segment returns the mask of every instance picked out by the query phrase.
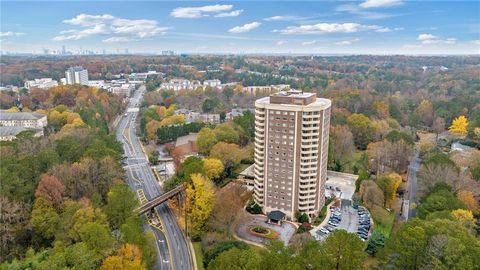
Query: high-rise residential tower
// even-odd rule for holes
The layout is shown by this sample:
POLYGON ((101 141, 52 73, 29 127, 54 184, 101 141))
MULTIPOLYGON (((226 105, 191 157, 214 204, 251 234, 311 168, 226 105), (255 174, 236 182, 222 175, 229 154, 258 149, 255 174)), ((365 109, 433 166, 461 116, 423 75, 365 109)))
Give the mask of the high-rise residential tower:
POLYGON ((317 98, 315 93, 306 93, 296 90, 289 90, 276 93, 267 97, 256 100, 255 105, 255 136, 254 199, 263 209, 265 213, 276 210, 284 212, 287 218, 293 219, 296 212, 306 213, 311 217, 316 216, 324 205, 328 150, 331 103, 329 99, 317 98))
POLYGON ((88 75, 88 71, 82 67, 81 66, 77 66, 75 67, 71 67, 65 71, 65 74, 66 84, 75 84, 88 85, 88 80, 89 82, 88 75))

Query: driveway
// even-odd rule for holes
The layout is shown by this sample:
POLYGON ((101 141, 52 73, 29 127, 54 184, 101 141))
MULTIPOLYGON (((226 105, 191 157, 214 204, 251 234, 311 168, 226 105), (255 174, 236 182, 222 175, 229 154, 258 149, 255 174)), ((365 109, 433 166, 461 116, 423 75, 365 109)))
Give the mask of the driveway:
POLYGON ((285 222, 280 226, 266 223, 266 216, 254 215, 256 216, 247 216, 236 228, 236 233, 239 238, 254 242, 263 245, 267 244, 271 240, 260 237, 252 235, 249 231, 249 228, 253 226, 262 226, 273 230, 279 233, 279 240, 283 241, 285 245, 288 245, 290 238, 295 234, 296 230, 295 226, 290 223, 285 222))

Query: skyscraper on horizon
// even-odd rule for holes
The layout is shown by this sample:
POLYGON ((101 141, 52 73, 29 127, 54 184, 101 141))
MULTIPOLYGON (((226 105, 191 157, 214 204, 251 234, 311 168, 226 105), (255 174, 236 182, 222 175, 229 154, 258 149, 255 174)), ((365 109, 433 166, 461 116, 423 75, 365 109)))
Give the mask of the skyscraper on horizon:
POLYGON ((264 214, 276 210, 283 211, 288 219, 294 219, 296 211, 308 214, 311 218, 317 215, 325 204, 325 183, 327 176, 327 166, 331 101, 327 99, 317 98, 315 93, 306 93, 297 90, 281 91, 255 101, 255 138, 254 199, 263 208, 264 214))

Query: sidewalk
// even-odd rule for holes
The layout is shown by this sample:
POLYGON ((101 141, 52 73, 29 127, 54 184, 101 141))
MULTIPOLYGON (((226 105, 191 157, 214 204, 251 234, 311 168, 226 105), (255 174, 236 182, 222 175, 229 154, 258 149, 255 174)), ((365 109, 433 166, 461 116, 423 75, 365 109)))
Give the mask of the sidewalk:
POLYGON ((332 201, 328 206, 327 204, 327 209, 325 218, 320 225, 319 225, 315 227, 310 230, 310 234, 315 237, 317 231, 319 230, 327 224, 330 218, 331 212, 330 208, 334 203, 334 201, 332 201))

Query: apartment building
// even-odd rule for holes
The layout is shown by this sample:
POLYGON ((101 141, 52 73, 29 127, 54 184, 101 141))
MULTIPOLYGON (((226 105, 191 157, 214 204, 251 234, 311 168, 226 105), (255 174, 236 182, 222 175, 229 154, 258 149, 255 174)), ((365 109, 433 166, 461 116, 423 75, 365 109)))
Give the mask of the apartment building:
POLYGON ((246 86, 242 88, 242 92, 247 95, 255 96, 256 95, 261 95, 270 94, 281 91, 288 91, 289 88, 290 90, 290 85, 286 84, 281 84, 277 85, 257 86, 246 86))
POLYGON ((315 93, 305 93, 295 90, 282 91, 260 99, 255 102, 255 155, 254 178, 254 199, 262 207, 264 212, 268 213, 275 210, 279 210, 285 213, 288 219, 293 219, 296 212, 306 213, 311 217, 316 216, 324 205, 325 183, 327 176, 327 163, 331 102, 327 99, 317 98, 315 93))
POLYGON ((24 85, 25 88, 29 89, 34 88, 47 89, 58 86, 58 82, 57 81, 52 79, 53 78, 40 78, 42 79, 27 80, 24 85))
POLYGON ((88 71, 82 67, 81 66, 77 66, 75 67, 71 67, 65 71, 65 82, 67 85, 74 84, 88 85, 88 80, 89 82, 88 75, 88 71))
POLYGON ((8 112, 0 109, 0 126, 9 126, 22 127, 31 128, 42 129, 48 124, 47 120, 47 116, 42 114, 27 112, 8 112))

